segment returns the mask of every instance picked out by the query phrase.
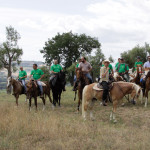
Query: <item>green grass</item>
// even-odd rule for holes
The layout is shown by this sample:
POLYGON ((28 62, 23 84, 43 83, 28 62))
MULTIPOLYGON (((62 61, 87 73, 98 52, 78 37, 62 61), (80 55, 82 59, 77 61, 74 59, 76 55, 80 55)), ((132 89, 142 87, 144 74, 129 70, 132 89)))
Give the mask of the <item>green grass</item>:
POLYGON ((150 146, 150 116, 149 118, 150 110, 150 103, 147 108, 143 108, 145 107, 139 103, 135 106, 131 104, 127 103, 125 107, 118 107, 116 116, 119 123, 115 124, 109 121, 110 112, 112 108, 112 104, 106 107, 100 106, 98 100, 94 106, 94 114, 97 120, 93 121, 89 120, 85 121, 84 122, 81 116, 81 111, 76 115, 77 104, 77 100, 74 102, 74 94, 71 90, 71 88, 67 88, 67 91, 62 94, 61 107, 57 107, 53 110, 47 98, 46 103, 46 110, 42 112, 42 103, 41 99, 38 99, 38 111, 36 112, 32 101, 32 107, 33 107, 31 112, 28 111, 28 104, 24 102, 26 96, 20 96, 19 101, 19 105, 18 109, 15 105, 15 98, 11 95, 7 95, 6 92, 0 92, 0 150, 9 150, 7 149, 16 150, 94 150, 92 149, 101 150, 149 150, 150 146))

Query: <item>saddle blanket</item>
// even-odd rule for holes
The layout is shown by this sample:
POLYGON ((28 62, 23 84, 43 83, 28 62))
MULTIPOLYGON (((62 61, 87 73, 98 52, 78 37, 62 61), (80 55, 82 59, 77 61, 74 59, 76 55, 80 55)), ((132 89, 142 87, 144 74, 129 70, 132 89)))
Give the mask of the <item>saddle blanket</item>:
MULTIPOLYGON (((99 91, 103 91, 104 90, 102 86, 98 83, 95 83, 94 87, 93 85, 93 89, 99 91)), ((112 82, 109 86, 109 90, 113 87, 113 83, 112 82)))

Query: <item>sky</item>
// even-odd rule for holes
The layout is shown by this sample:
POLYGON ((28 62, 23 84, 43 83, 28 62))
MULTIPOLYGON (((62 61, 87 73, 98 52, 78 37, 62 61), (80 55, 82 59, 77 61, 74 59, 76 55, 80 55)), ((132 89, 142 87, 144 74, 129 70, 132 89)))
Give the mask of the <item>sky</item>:
POLYGON ((58 32, 61 33, 72 31, 74 33, 80 34, 85 33, 85 34, 93 37, 97 37, 102 46, 101 45, 102 51, 107 58, 111 55, 116 61, 119 56, 120 58, 120 53, 131 49, 138 44, 142 46, 145 42, 150 43, 150 0, 25 0, 0 0, 0 44, 6 40, 5 28, 10 25, 14 27, 20 34, 21 38, 19 42, 19 47, 23 49, 23 53, 22 60, 44 61, 43 55, 39 52, 44 46, 45 42, 50 38, 54 37, 58 32))

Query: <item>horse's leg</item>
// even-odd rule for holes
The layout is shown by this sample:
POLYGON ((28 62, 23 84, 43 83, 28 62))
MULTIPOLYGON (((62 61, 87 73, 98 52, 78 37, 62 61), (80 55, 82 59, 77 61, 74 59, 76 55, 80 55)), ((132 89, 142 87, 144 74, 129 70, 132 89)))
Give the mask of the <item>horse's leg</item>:
POLYGON ((116 100, 113 101, 113 105, 112 118, 114 123, 118 122, 117 121, 115 115, 118 101, 116 100))
POLYGON ((37 112, 37 97, 34 97, 35 108, 37 112))
POLYGON ((61 93, 59 93, 58 95, 59 107, 60 105, 61 93))
POLYGON ((94 118, 92 110, 94 105, 94 100, 91 100, 89 104, 90 115, 90 119, 93 120, 95 120, 95 118, 94 118))
POLYGON ((16 99, 16 104, 18 107, 18 101, 19 95, 17 95, 19 94, 15 95, 16 99))
POLYGON ((42 98, 43 104, 43 112, 45 109, 45 98, 42 98))
POLYGON ((77 111, 79 112, 81 100, 82 100, 82 95, 81 88, 78 92, 78 104, 77 111))
POLYGON ((29 111, 31 111, 31 98, 29 98, 29 111))
POLYGON ((148 99, 148 90, 146 88, 145 97, 145 107, 147 107, 148 99))

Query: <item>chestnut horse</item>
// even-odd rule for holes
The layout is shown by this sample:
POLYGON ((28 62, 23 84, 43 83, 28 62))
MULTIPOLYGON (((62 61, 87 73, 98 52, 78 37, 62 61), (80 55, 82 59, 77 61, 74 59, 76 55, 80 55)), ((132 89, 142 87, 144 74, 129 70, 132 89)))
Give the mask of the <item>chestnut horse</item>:
POLYGON ((85 86, 90 84, 90 81, 89 80, 84 74, 80 68, 77 68, 76 71, 76 76, 78 84, 78 88, 77 86, 78 92, 78 102, 77 111, 79 111, 81 100, 82 102, 82 95, 83 89, 85 86))
MULTIPOLYGON (((112 121, 117 122, 115 118, 115 116, 117 105, 122 98, 127 94, 135 93, 133 94, 134 98, 136 99, 141 95, 142 98, 142 92, 141 87, 133 83, 123 82, 115 82, 114 81, 113 86, 110 91, 111 97, 112 97, 113 105, 113 109, 110 116, 110 120, 114 120, 112 121)), ((96 97, 96 99, 101 101, 102 100, 103 90, 100 91, 98 90, 93 89, 93 87, 98 83, 93 83, 93 84, 85 86, 85 88, 83 90, 82 110, 82 115, 85 120, 86 120, 86 114, 88 109, 90 109, 90 118, 93 119, 92 109, 93 109, 94 100, 96 97)))
MULTIPOLYGON (((27 96, 29 99, 29 109, 31 112, 31 101, 33 97, 34 99, 34 101, 36 108, 37 111, 37 98, 40 94, 40 91, 38 86, 36 82, 37 81, 31 80, 27 83, 27 96)), ((42 82, 43 86, 43 94, 46 96, 47 95, 49 99, 49 100, 52 104, 52 102, 50 94, 50 86, 48 82, 42 82)), ((45 108, 45 98, 43 97, 41 98, 43 102, 43 111, 45 108)))
POLYGON ((120 81, 124 81, 123 77, 118 74, 120 73, 116 72, 114 74, 114 78, 115 82, 120 81))
POLYGON ((8 77, 7 82, 7 88, 9 88, 12 84, 13 88, 13 94, 16 99, 16 104, 18 107, 18 103, 19 95, 24 94, 24 89, 22 85, 19 81, 16 80, 11 77, 8 77))

